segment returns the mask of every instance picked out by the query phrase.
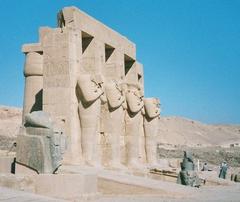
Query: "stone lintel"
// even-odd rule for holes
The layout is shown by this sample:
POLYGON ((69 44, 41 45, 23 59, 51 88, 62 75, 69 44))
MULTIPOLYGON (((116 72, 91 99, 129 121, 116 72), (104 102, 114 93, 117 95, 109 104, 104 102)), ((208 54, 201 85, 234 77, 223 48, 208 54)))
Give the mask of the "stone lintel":
POLYGON ((30 44, 24 44, 22 47, 22 52, 26 54, 26 53, 33 52, 43 52, 43 51, 42 47, 40 43, 32 43, 30 44))
POLYGON ((85 32, 103 42, 117 49, 119 48, 122 49, 123 53, 127 55, 135 60, 136 58, 136 45, 125 37, 125 36, 120 35, 117 31, 113 30, 97 20, 75 7, 64 7, 63 10, 64 14, 70 23, 74 22, 74 27, 81 30, 81 31, 85 32))

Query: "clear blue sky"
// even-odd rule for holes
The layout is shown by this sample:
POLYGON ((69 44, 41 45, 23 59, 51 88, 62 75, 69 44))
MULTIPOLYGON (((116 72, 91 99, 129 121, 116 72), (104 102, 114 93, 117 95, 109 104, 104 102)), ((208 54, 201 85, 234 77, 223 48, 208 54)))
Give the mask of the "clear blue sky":
POLYGON ((62 7, 74 5, 127 37, 137 44, 137 59, 144 64, 145 82, 145 96, 155 96, 160 98, 162 105, 162 116, 171 115, 182 116, 208 123, 240 123, 240 0, 234 0, 120 0, 116 1, 111 0, 33 0, 0 0, 0 17, 1 21, 0 42, 1 46, 0 51, 0 105, 22 106, 24 83, 23 70, 24 56, 21 52, 21 44, 37 42, 38 38, 38 29, 41 25, 54 27, 56 23, 56 14, 62 7))

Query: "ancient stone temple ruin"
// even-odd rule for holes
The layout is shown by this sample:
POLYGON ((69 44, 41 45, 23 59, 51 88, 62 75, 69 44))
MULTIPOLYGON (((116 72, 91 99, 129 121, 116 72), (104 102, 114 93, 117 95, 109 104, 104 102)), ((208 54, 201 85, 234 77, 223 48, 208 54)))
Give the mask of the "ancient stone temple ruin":
POLYGON ((39 42, 37 43, 23 45, 22 50, 26 57, 24 69, 25 83, 23 117, 23 133, 18 140, 17 162, 26 166, 33 167, 39 172, 53 172, 59 165, 58 160, 63 158, 62 163, 66 165, 87 165, 97 167, 115 168, 120 169, 125 167, 136 169, 157 165, 156 152, 157 147, 156 140, 158 129, 158 121, 160 113, 158 98, 144 98, 144 81, 143 66, 136 60, 136 46, 125 37, 84 13, 75 7, 65 7, 57 15, 58 28, 43 27, 39 28, 39 42), (44 154, 33 157, 32 154, 25 155, 36 149, 35 145, 37 141, 49 144, 39 149, 44 153, 50 150, 49 156, 53 155, 52 166, 48 166, 49 162, 42 165, 31 165, 32 158, 44 158, 44 154), (39 126, 38 121, 43 121, 44 117, 51 120, 51 127, 44 125, 39 126), (32 113, 37 113, 42 110, 43 117, 32 117, 32 113), (62 145, 62 139, 66 145, 66 151, 62 145), (58 129, 57 138, 54 130, 58 129), (27 149, 30 143, 31 150, 27 149), (36 123, 31 125, 33 119, 36 123), (30 126, 28 124, 30 119, 30 126))

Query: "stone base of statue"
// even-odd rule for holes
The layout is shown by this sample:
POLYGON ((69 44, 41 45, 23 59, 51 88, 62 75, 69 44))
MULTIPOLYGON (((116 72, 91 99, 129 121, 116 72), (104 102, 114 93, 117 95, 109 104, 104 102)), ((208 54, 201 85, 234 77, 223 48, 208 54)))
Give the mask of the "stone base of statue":
POLYGON ((240 173, 236 174, 232 174, 231 177, 231 181, 238 182, 240 182, 240 173))
POLYGON ((21 127, 19 134, 17 138, 17 144, 16 161, 17 163, 27 167, 32 170, 38 173, 54 173, 58 168, 61 164, 62 156, 65 150, 66 143, 65 142, 65 137, 62 132, 55 129, 51 120, 50 116, 46 113, 42 111, 37 111, 27 114, 25 117, 25 121, 24 126, 21 127))
POLYGON ((86 171, 82 173, 71 173, 49 174, 18 174, 14 175, 10 174, 0 174, 0 186, 7 187, 13 189, 37 194, 60 199, 64 199, 72 201, 76 201, 86 199, 94 199, 98 196, 97 187, 97 175, 91 172, 86 171))
POLYGON ((178 175, 177 182, 179 184, 180 184, 193 187, 200 187, 201 183, 201 182, 196 172, 194 171, 180 171, 178 175))

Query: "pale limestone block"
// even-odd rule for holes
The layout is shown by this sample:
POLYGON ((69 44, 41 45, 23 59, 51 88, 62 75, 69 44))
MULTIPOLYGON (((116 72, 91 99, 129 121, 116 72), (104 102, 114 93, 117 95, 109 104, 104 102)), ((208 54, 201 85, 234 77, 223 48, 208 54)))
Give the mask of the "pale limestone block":
POLYGON ((53 119, 54 121, 54 117, 59 116, 68 116, 70 113, 69 109, 70 103, 55 103, 57 104, 52 105, 54 104, 45 104, 43 105, 43 109, 44 111, 49 113, 53 119))
POLYGON ((42 44, 42 43, 44 40, 45 36, 49 34, 53 29, 49 27, 40 27, 39 30, 39 40, 41 44, 42 44))
POLYGON ((39 112, 34 112, 26 115, 25 122, 24 126, 26 127, 21 128, 20 133, 17 138, 17 146, 16 161, 20 164, 39 173, 54 173, 61 164, 62 156, 65 150, 64 143, 65 143, 64 136, 61 131, 53 129, 53 125, 49 115, 41 111, 37 111, 39 112))
POLYGON ((103 89, 102 89, 98 79, 93 77, 89 74, 85 74, 80 76, 78 80, 79 92, 79 116, 80 118, 81 132, 82 150, 83 156, 87 164, 99 166, 101 162, 99 149, 97 145, 99 141, 99 130, 101 103, 100 97, 103 93, 103 89))
POLYGON ((121 142, 120 140, 124 133, 124 110, 122 106, 123 103, 125 99, 122 91, 120 87, 116 81, 111 80, 106 83, 105 88, 106 95, 108 103, 108 104, 107 108, 105 105, 105 110, 103 114, 101 115, 103 118, 102 122, 104 123, 104 131, 109 137, 108 136, 109 143, 111 147, 109 148, 108 146, 108 150, 111 149, 109 152, 111 153, 110 158, 107 163, 109 167, 120 168, 122 167, 121 146, 121 142))
POLYGON ((33 43, 31 44, 24 44, 22 47, 22 52, 26 54, 26 53, 33 52, 42 52, 43 50, 41 44, 42 43, 33 43))
POLYGON ((82 72, 86 72, 92 74, 92 75, 96 74, 100 74, 103 70, 104 63, 105 59, 105 48, 104 43, 103 43, 95 38, 92 38, 90 42, 86 48, 85 49, 82 56, 82 72))
POLYGON ((81 131, 79 119, 78 108, 78 104, 70 103, 71 104, 68 103, 64 104, 44 105, 44 111, 46 111, 50 113, 53 118, 54 122, 57 127, 62 128, 67 137, 67 151, 65 152, 63 162, 69 164, 82 164, 82 158, 81 137, 81 131))
POLYGON ((32 169, 25 165, 21 164, 17 162, 15 164, 15 172, 16 174, 27 175, 38 175, 38 172, 36 170, 32 169))
POLYGON ((43 78, 43 82, 44 88, 50 88, 57 87, 62 88, 66 87, 65 88, 70 86, 70 80, 71 80, 69 75, 65 74, 67 75, 58 75, 44 76, 43 78))
POLYGON ((86 14, 75 7, 66 7, 65 6, 64 11, 69 10, 69 12, 73 12, 74 17, 72 18, 74 19, 72 27, 75 27, 76 29, 80 29, 85 32, 95 37, 109 45, 113 47, 119 47, 128 55, 133 58, 136 58, 136 49, 135 44, 128 40, 126 37, 122 36, 116 32, 86 14))
MULTIPOLYGON (((111 49, 108 51, 113 51, 109 53, 108 54, 111 54, 107 59, 105 62, 104 68, 103 70, 103 74, 107 81, 113 79, 119 82, 122 81, 125 75, 124 64, 124 53, 120 50, 119 49, 107 46, 106 50, 108 50, 107 48, 111 49)), ((106 59, 106 54, 105 57, 106 59)), ((105 53, 107 54, 107 52, 105 53)))
POLYGON ((52 175, 44 174, 36 176, 35 183, 35 188, 36 192, 35 193, 47 196, 71 200, 78 200, 82 198, 89 198, 94 197, 97 193, 97 178, 96 174, 86 172, 82 174, 64 174, 52 175))
MULTIPOLYGON (((49 129, 53 127, 53 124, 51 119, 49 115, 42 111, 39 111, 35 112, 29 113, 25 115, 25 122, 24 126, 26 127, 28 126, 42 128, 49 128, 49 129)), ((31 128, 26 128, 29 129, 33 129, 31 128)), ((31 132, 30 133, 31 135, 31 132)))
MULTIPOLYGON (((62 201, 63 198, 69 201, 75 201, 90 200, 94 199, 98 196, 97 189, 97 177, 95 173, 86 171, 76 174, 69 173, 53 174, 38 174, 30 173, 11 175, 13 174, 2 174, 0 177, 0 187, 7 187, 12 189, 19 190, 22 192, 19 196, 24 196, 24 193, 21 191, 34 193, 40 195, 56 198, 56 201, 62 201)), ((22 201, 23 197, 16 198, 12 195, 11 201, 22 201)), ((39 200, 42 201, 40 198, 38 198, 39 200)))
POLYGON ((0 173, 13 173, 14 171, 14 156, 0 156, 0 173))
POLYGON ((89 104, 83 102, 79 102, 79 110, 80 120, 82 140, 82 148, 83 156, 87 164, 94 165, 96 164, 96 160, 94 163, 94 156, 93 152, 96 147, 98 134, 97 129, 98 123, 100 119, 100 111, 101 103, 100 99, 96 99, 93 103, 89 104), (87 106, 83 106, 86 105, 87 104, 87 106))
POLYGON ((68 88, 52 87, 54 88, 48 88, 44 89, 44 103, 42 103, 48 105, 55 104, 59 104, 72 102, 72 98, 70 89, 68 88), (62 96, 59 96, 60 95, 62 96))
POLYGON ((60 61, 55 61, 45 62, 44 65, 44 76, 50 77, 48 76, 64 75, 69 75, 68 61, 64 60, 60 61))

